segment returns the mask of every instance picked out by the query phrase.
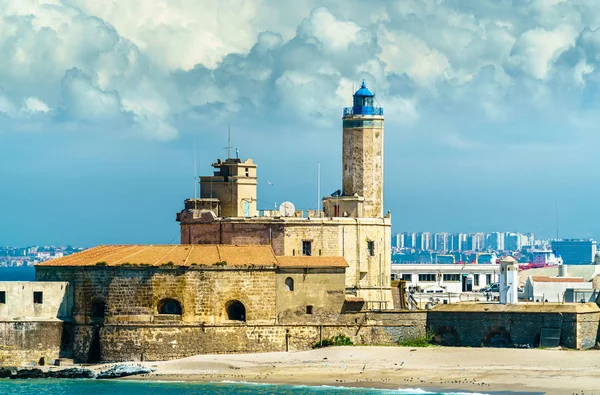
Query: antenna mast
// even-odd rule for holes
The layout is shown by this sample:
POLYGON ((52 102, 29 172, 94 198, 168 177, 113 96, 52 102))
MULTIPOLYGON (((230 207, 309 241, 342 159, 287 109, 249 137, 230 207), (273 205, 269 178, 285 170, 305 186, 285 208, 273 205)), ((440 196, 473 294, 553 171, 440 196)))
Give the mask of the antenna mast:
POLYGON ((194 164, 193 162, 194 170, 194 204, 196 210, 197 208, 197 168, 196 149, 196 143, 194 140, 194 164))
POLYGON ((226 153, 227 157, 225 158, 228 159, 230 158, 231 138, 231 135, 230 124, 228 127, 228 140, 226 150, 227 150, 226 153))
POLYGON ((317 166, 317 215, 319 215, 320 216, 318 212, 320 211, 320 194, 321 196, 320 187, 320 161, 318 161, 317 166))

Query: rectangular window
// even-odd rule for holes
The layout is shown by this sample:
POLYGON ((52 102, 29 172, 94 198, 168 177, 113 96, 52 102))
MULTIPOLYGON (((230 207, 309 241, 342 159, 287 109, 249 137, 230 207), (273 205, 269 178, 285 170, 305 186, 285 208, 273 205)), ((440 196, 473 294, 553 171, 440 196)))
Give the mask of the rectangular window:
POLYGON ((43 302, 43 292, 36 291, 34 292, 33 293, 33 303, 36 304, 42 304, 43 302))
POLYGON ((246 177, 249 177, 249 168, 246 167, 245 169, 245 173, 246 177))
POLYGON ((454 282, 459 282, 460 280, 460 274, 443 274, 443 281, 454 282))
POLYGON ((419 274, 418 277, 419 281, 424 282, 435 282, 436 280, 436 274, 428 273, 426 274, 419 274))
POLYGON ((369 256, 375 256, 375 245, 374 241, 368 241, 367 243, 367 247, 369 256))
POLYGON ((313 313, 313 307, 312 305, 308 305, 307 307, 306 305, 306 314, 308 314, 312 315, 313 313))
POLYGON ((474 284, 475 286, 479 286, 480 275, 478 274, 474 274, 474 284))
POLYGON ((6 291, 0 291, 0 304, 5 304, 6 302, 6 291))
POLYGON ((340 206, 338 205, 334 205, 334 217, 339 217, 340 215, 340 206))
POLYGON ((402 274, 401 279, 406 281, 408 282, 412 282, 412 274, 402 274))
POLYGON ((490 274, 486 274, 486 284, 489 285, 492 283, 492 275, 490 274))
POLYGON ((311 256, 312 254, 312 242, 310 241, 302 241, 302 255, 307 256, 311 256))

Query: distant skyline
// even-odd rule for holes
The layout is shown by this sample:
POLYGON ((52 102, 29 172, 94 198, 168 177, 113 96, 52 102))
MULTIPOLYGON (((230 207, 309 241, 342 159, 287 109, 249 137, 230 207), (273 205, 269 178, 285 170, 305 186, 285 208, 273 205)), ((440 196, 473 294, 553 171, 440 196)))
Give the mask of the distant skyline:
POLYGON ((341 187, 341 115, 363 78, 374 93, 385 114, 385 210, 392 210, 394 233, 407 229, 454 232, 528 231, 545 240, 556 235, 555 206, 558 210, 559 238, 600 238, 597 201, 600 135, 600 9, 594 0, 509 2, 492 0, 429 2, 420 0, 363 2, 328 0, 289 3, 272 0, 220 0, 167 2, 159 0, 102 1, 88 0, 6 0, 0 8, 0 59, 0 245, 57 244, 80 245, 179 242, 175 213, 183 208, 183 199, 193 196, 193 147, 196 143, 199 174, 211 174, 210 163, 225 156, 227 129, 231 124, 232 145, 258 164, 260 210, 289 199, 300 209, 316 208, 316 165, 321 162, 321 192, 325 196, 341 187))

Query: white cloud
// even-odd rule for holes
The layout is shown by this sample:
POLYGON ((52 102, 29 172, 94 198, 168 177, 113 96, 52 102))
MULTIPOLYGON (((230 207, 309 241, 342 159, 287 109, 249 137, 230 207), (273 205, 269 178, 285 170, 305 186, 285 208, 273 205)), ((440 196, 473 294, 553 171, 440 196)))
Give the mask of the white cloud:
POLYGON ((24 104, 23 110, 28 113, 46 113, 50 111, 50 109, 47 104, 43 102, 43 101, 36 97, 29 97, 25 99, 24 104))
POLYGON ((270 131, 271 123, 284 122, 303 127, 327 128, 339 121, 340 109, 350 101, 352 86, 364 78, 377 94, 389 120, 417 127, 432 116, 442 117, 454 126, 453 133, 463 133, 458 140, 498 141, 487 132, 468 134, 459 125, 467 119, 503 124, 524 114, 577 114, 579 103, 600 85, 600 41, 595 24, 600 11, 588 0, 522 2, 509 7, 495 1, 459 2, 409 0, 401 2, 376 1, 364 8, 358 0, 321 2, 317 0, 293 3, 270 0, 211 0, 200 2, 189 0, 101 0, 6 0, 0 11, 0 58, 9 60, 0 62, 0 112, 23 123, 29 122, 25 114, 37 114, 35 121, 56 124, 66 122, 100 125, 116 123, 140 136, 165 140, 176 138, 181 130, 207 129, 236 118, 270 131))

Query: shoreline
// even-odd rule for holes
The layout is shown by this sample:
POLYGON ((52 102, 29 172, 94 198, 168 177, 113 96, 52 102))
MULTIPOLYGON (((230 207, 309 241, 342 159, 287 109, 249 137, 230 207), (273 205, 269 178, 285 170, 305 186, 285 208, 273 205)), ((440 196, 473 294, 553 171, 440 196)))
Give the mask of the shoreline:
POLYGON ((331 347, 316 350, 284 353, 200 355, 177 360, 139 363, 157 369, 152 373, 126 377, 119 380, 151 381, 220 382, 236 382, 242 384, 264 384, 351 387, 394 390, 403 389, 419 389, 432 392, 465 392, 485 394, 547 394, 551 395, 578 394, 600 394, 600 351, 588 351, 434 347, 422 348, 400 347, 352 347, 331 347))

